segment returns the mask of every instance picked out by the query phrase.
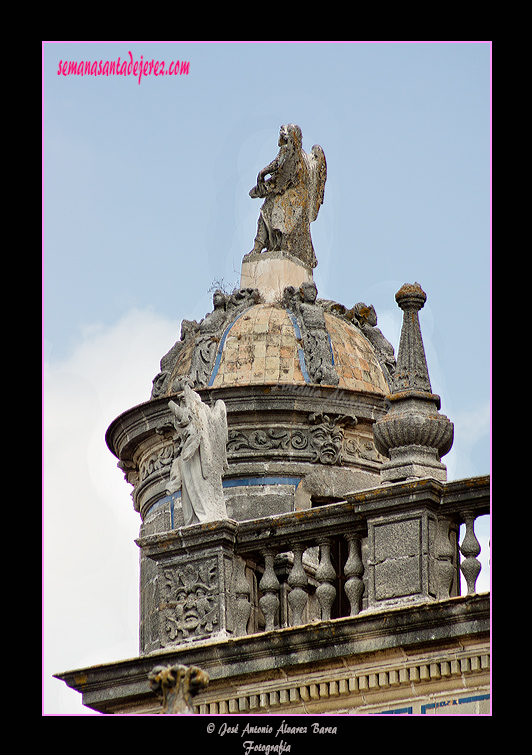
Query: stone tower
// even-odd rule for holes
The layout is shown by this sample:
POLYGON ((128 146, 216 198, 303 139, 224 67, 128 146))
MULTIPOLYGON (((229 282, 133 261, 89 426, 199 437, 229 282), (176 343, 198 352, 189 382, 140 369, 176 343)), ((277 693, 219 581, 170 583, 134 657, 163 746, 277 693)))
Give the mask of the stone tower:
POLYGON ((479 548, 474 532, 474 518, 489 511, 489 478, 448 483, 442 458, 452 446, 453 428, 430 384, 417 313, 427 299, 419 284, 405 284, 395 296, 404 316, 398 356, 378 328, 374 307, 362 302, 346 305, 319 298, 312 274, 317 261, 309 230, 324 199, 327 166, 320 146, 304 153, 299 126, 281 126, 278 155, 260 174, 249 196, 263 198, 254 249, 243 257, 240 288, 229 294, 215 292, 212 311, 200 322, 183 320, 180 337, 163 357, 147 401, 121 414, 107 430, 106 442, 132 487, 133 503, 140 516, 141 597, 139 658, 84 670, 84 684, 78 671, 58 675, 84 694, 84 703, 103 712, 158 712, 161 705, 148 681, 154 666, 192 664, 208 673, 210 684, 194 699, 197 713, 428 712, 455 700, 458 712, 486 712, 489 698, 489 596, 475 594, 479 548), (202 482, 210 472, 219 476, 219 499, 213 506, 202 482), (468 595, 460 596, 460 569, 468 581, 468 595), (191 447, 199 460, 195 471, 191 471, 191 447), (467 526, 463 543, 458 542, 459 525, 467 526))

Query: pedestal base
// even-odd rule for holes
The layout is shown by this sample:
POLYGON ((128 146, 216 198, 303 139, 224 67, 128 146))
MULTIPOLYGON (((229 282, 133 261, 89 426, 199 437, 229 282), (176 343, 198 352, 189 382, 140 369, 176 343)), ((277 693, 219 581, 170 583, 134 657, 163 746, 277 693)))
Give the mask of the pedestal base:
POLYGON ((390 450, 390 460, 383 464, 380 471, 380 484, 392 483, 430 477, 441 482, 447 482, 447 467, 438 459, 436 450, 419 446, 411 445, 390 450))
POLYGON ((243 257, 240 288, 257 288, 264 302, 271 303, 280 300, 284 289, 289 285, 298 288, 305 282, 313 282, 312 271, 300 260, 283 251, 276 252, 250 253, 243 257))

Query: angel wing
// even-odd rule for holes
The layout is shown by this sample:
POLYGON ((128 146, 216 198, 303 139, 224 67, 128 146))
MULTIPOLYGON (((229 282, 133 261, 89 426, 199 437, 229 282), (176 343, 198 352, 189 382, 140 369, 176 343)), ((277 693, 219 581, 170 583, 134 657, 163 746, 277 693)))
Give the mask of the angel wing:
POLYGON ((200 455, 202 472, 204 479, 214 476, 222 475, 227 468, 227 457, 226 446, 228 438, 227 417, 226 407, 223 401, 217 400, 213 410, 204 404, 201 405, 203 417, 202 441, 200 447, 200 455))
POLYGON ((309 222, 313 221, 317 218, 319 210, 324 199, 324 192, 327 175, 327 166, 325 156, 322 148, 318 145, 314 145, 311 150, 311 154, 307 156, 310 183, 309 190, 310 194, 309 199, 309 222))
POLYGON ((227 423, 227 412, 225 403, 221 400, 217 400, 212 411, 213 415, 215 431, 215 437, 216 451, 220 466, 220 470, 223 474, 228 468, 227 459, 228 426, 227 423))

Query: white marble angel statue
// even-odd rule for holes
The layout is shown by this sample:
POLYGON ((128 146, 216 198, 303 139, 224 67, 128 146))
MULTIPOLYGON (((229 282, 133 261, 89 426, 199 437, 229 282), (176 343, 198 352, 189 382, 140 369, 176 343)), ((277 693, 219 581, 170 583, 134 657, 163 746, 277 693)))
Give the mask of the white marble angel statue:
POLYGON ((179 404, 172 400, 168 404, 174 416, 174 426, 182 441, 180 452, 172 464, 169 483, 166 489, 169 494, 181 490, 181 499, 185 526, 192 524, 228 518, 222 484, 222 476, 228 467, 226 449, 228 434, 226 408, 223 401, 217 400, 213 409, 201 401, 201 397, 186 382, 179 404))

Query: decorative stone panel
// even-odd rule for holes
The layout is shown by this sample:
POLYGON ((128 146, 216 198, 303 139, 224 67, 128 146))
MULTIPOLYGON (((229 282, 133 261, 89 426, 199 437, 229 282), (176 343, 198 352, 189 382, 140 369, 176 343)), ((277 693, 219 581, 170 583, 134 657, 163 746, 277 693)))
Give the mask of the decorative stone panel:
MULTIPOLYGON (((182 536, 170 547, 154 547, 149 554, 142 552, 145 560, 143 575, 151 574, 153 602, 141 604, 141 624, 150 628, 141 635, 141 652, 145 653, 208 638, 221 638, 232 635, 235 631, 235 601, 234 546, 235 522, 228 520, 189 526, 181 530, 182 536)), ((150 536, 156 540, 164 541, 165 534, 150 536)), ((240 582, 235 585, 242 594, 242 587, 240 582)))

